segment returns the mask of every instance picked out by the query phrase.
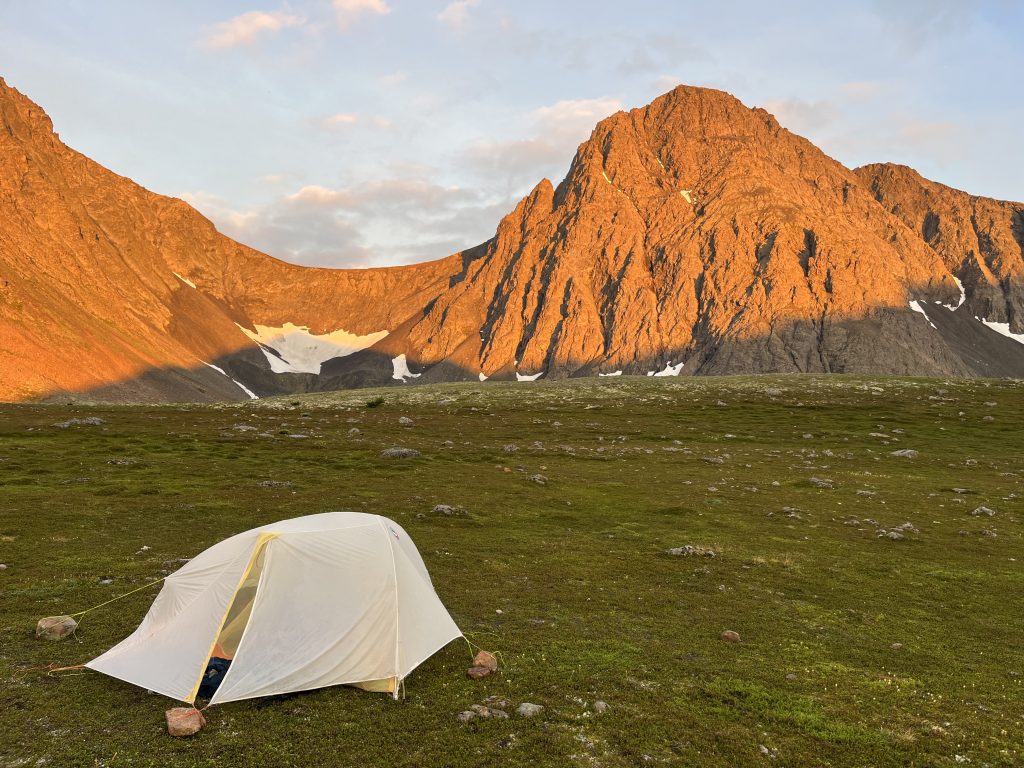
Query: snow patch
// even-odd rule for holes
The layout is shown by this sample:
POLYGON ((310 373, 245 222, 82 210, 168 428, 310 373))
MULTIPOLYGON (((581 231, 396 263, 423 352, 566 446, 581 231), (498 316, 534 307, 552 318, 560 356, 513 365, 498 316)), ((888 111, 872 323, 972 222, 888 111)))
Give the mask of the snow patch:
POLYGON ((909 307, 915 312, 920 313, 926 320, 932 328, 937 328, 928 316, 923 307, 919 301, 914 300, 908 302, 909 307))
POLYGON ((405 354, 401 354, 392 359, 393 369, 393 379, 404 381, 408 378, 418 378, 421 374, 417 373, 415 374, 410 371, 405 354))
MULTIPOLYGON (((966 297, 965 289, 961 281, 957 277, 953 276, 953 279, 956 283, 960 291, 960 297, 958 302, 955 306, 948 304, 943 304, 946 308, 952 311, 956 310, 965 303, 966 297)), ((934 303, 942 303, 937 301, 934 303)))
POLYGON ((322 335, 311 334, 307 326, 297 326, 289 322, 280 327, 255 325, 255 332, 239 325, 242 332, 261 347, 273 372, 278 373, 294 372, 319 374, 322 363, 332 358, 346 356, 371 346, 388 335, 386 330, 360 336, 343 330, 338 330, 322 335))
POLYGON ((195 283, 175 272, 172 272, 173 275, 181 281, 193 289, 198 289, 195 283))
POLYGON ((692 205, 691 190, 687 190, 680 190, 681 195, 688 203, 692 205))
POLYGON ((1014 333, 1009 330, 1009 323, 1004 323, 986 320, 983 319, 979 321, 989 328, 1004 336, 1020 343, 1024 345, 1024 334, 1014 333))
POLYGON ((674 366, 672 366, 670 360, 666 365, 666 369, 656 372, 652 372, 650 375, 657 377, 675 376, 679 375, 685 363, 681 362, 674 366))
POLYGON ((614 377, 622 375, 622 370, 618 370, 613 372, 607 373, 598 373, 598 377, 614 377))
POLYGON ((479 381, 482 382, 486 381, 489 378, 481 371, 479 374, 479 381))
POLYGON ((516 377, 517 381, 521 382, 528 381, 535 381, 543 375, 543 371, 530 375, 521 374, 517 372, 516 377))
POLYGON ((259 399, 259 396, 240 382, 229 375, 221 368, 205 361, 201 361, 207 366, 228 378, 239 387, 252 399, 259 399))

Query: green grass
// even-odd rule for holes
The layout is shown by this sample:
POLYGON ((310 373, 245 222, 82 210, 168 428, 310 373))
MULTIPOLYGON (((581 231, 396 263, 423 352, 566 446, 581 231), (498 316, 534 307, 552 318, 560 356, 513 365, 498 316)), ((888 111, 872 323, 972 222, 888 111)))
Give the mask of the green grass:
POLYGON ((0 561, 9 566, 0 573, 0 766, 510 765, 861 766, 1020 765, 1024 760, 1024 387, 1021 382, 771 377, 430 386, 324 394, 222 406, 0 405, 0 561), (282 518, 337 509, 377 512, 401 522, 420 548, 440 595, 472 642, 500 653, 502 673, 478 682, 467 679, 468 647, 454 642, 411 675, 403 701, 344 687, 210 708, 207 727, 193 739, 173 740, 164 732, 163 711, 175 702, 93 672, 47 675, 41 667, 85 662, 133 631, 156 594, 156 587, 86 615, 76 638, 58 644, 33 640, 34 623, 42 616, 78 611, 152 580, 223 537, 282 518), (545 705, 540 717, 458 723, 455 714, 490 696, 545 705), (715 558, 669 557, 663 550, 688 544, 715 549, 715 558), (900 541, 879 538, 878 531, 908 522, 920 530, 900 541), (388 460, 379 451, 392 445, 417 448, 421 459, 388 460), (92 414, 106 424, 55 429, 53 423, 92 414), (430 515, 439 503, 464 507, 465 516, 430 515), (726 628, 742 634, 738 645, 718 639, 726 628), (899 447, 919 450, 917 459, 891 457, 899 447), (998 511, 992 518, 968 514, 982 504, 998 511), (815 488, 810 477, 830 479, 834 488, 815 488))

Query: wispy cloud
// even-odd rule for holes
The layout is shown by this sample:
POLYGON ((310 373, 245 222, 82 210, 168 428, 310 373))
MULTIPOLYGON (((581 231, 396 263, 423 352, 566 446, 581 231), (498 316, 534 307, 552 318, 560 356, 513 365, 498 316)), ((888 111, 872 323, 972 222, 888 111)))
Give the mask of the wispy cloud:
POLYGON ((447 4, 437 16, 439 21, 453 31, 462 31, 466 26, 469 20, 469 10, 478 4, 478 0, 455 0, 447 4))
POLYGON ((388 15, 392 10, 384 0, 331 0, 333 6, 338 27, 343 31, 347 31, 366 16, 379 15, 388 15))
POLYGON ((356 124, 359 120, 358 115, 351 113, 341 113, 322 118, 320 121, 321 126, 331 129, 349 126, 356 124))
POLYGON ((282 11, 278 12, 250 11, 232 18, 226 21, 217 23, 206 29, 200 40, 200 46, 210 50, 220 50, 233 47, 254 45, 260 38, 277 32, 286 28, 303 26, 307 21, 303 16, 282 11))
POLYGON ((784 127, 800 135, 815 135, 833 124, 839 116, 839 111, 834 104, 825 100, 780 99, 767 101, 761 106, 775 116, 784 127))

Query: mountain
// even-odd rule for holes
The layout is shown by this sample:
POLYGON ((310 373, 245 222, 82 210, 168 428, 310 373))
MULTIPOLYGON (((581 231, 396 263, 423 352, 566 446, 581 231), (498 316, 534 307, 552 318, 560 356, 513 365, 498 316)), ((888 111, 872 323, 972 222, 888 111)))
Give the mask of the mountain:
POLYGON ((0 81, 0 399, 46 398, 76 391, 98 399, 211 400, 387 383, 624 374, 669 375, 780 372, 846 372, 949 376, 1024 376, 1024 205, 979 198, 927 181, 906 167, 878 164, 851 171, 779 125, 775 118, 720 91, 681 86, 641 109, 617 113, 599 123, 557 188, 544 179, 506 216, 488 242, 437 261, 388 269, 328 270, 289 265, 232 241, 184 202, 154 194, 63 146, 42 110, 0 81))

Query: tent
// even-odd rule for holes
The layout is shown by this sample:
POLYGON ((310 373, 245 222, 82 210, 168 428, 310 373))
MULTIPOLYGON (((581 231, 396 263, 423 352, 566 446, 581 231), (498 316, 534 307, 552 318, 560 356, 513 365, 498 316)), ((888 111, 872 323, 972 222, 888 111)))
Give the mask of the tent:
POLYGON ((397 695, 401 682, 412 670, 445 645, 462 635, 434 590, 421 556, 403 528, 383 516, 351 512, 331 512, 286 520, 237 534, 207 549, 165 579, 161 591, 135 633, 85 665, 91 669, 192 704, 212 656, 233 660, 209 704, 346 684, 397 695))

